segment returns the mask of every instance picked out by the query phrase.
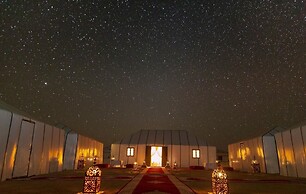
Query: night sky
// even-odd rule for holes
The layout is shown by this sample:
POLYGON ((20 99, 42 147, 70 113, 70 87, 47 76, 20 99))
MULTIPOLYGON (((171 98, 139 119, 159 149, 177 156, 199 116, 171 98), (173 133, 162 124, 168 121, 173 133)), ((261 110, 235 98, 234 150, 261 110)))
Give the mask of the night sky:
POLYGON ((131 133, 143 129, 160 129, 187 130, 205 139, 222 150, 227 150, 227 144, 257 136, 276 126, 289 127, 306 119, 306 1, 299 0, 281 1, 262 0, 190 1, 137 1, 121 0, 108 2, 95 0, 41 1, 15 1, 1 0, 0 5, 0 99, 40 120, 57 126, 64 125, 80 133, 99 140, 107 144, 114 142, 131 133))

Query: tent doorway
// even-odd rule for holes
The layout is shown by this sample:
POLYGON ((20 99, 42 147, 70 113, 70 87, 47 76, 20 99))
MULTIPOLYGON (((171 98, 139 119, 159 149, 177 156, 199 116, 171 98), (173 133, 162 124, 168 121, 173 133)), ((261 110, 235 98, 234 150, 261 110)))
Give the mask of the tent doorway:
POLYGON ((168 153, 167 155, 168 150, 167 147, 155 146, 146 146, 145 161, 147 166, 166 166, 167 160, 168 160, 167 157, 168 153))
POLYGON ((149 166, 158 166, 158 167, 162 166, 162 147, 158 147, 152 146, 151 149, 151 165, 149 166))

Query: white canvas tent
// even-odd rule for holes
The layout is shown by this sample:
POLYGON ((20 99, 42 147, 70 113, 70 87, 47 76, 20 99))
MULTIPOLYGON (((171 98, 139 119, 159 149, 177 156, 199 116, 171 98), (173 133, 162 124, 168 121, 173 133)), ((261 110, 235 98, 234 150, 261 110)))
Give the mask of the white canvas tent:
POLYGON ((274 128, 267 133, 262 136, 247 140, 246 140, 228 145, 229 165, 235 170, 247 172, 253 172, 252 162, 259 164, 261 172, 266 173, 270 173, 275 174, 279 173, 279 169, 277 153, 277 149, 274 136, 274 133, 278 132, 282 128, 274 128))
MULTIPOLYGON (((60 171, 63 169, 63 152, 65 143, 69 144, 65 146, 68 151, 70 145, 69 142, 65 142, 65 132, 64 130, 15 113, 11 111, 0 108, 0 179, 1 181, 12 178, 34 176, 33 175, 43 174, 60 171)), ((78 139, 87 139, 82 143, 78 143, 78 149, 87 149, 90 154, 96 154, 99 158, 103 158, 102 152, 103 148, 102 144, 94 140, 82 136, 78 139)))
POLYGON ((302 124, 287 130, 275 134, 276 144, 277 144, 280 170, 280 174, 284 176, 299 177, 306 178, 306 127, 306 123, 302 123, 302 124))
POLYGON ((93 164, 94 160, 98 163, 103 163, 103 144, 97 141, 81 135, 77 134, 74 132, 69 132, 66 137, 66 142, 64 156, 64 169, 77 169, 77 165, 79 160, 84 160, 85 162, 85 167, 89 167, 93 164))
POLYGON ((207 168, 214 168, 216 160, 216 147, 207 145, 205 141, 194 136, 183 130, 141 130, 129 136, 125 137, 120 141, 111 145, 111 156, 113 160, 120 161, 123 165, 128 164, 133 164, 136 162, 141 165, 145 161, 147 166, 166 166, 167 161, 171 167, 176 163, 178 167, 203 166, 207 168))

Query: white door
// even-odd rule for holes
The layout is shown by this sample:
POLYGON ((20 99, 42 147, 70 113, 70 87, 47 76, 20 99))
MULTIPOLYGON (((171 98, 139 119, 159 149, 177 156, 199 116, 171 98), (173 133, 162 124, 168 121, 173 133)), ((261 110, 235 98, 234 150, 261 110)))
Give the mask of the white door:
POLYGON ((34 129, 34 123, 29 122, 24 120, 22 120, 21 129, 19 137, 19 142, 18 142, 14 165, 13 170, 13 177, 17 177, 28 176, 29 167, 30 157, 32 146, 32 140, 34 129))

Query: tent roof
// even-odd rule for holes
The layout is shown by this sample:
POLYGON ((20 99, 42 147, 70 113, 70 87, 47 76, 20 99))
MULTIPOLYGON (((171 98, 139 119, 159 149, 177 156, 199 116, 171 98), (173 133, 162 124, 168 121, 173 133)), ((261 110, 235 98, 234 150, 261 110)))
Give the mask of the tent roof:
POLYGON ((203 146, 207 146, 207 142, 202 139, 198 138, 187 131, 185 130, 147 130, 141 129, 143 130, 137 131, 137 132, 125 137, 119 141, 114 144, 137 144, 156 145, 186 145, 203 146))
POLYGON ((275 127, 273 128, 262 135, 263 136, 273 136, 277 133, 286 130, 284 128, 280 127, 275 127))

